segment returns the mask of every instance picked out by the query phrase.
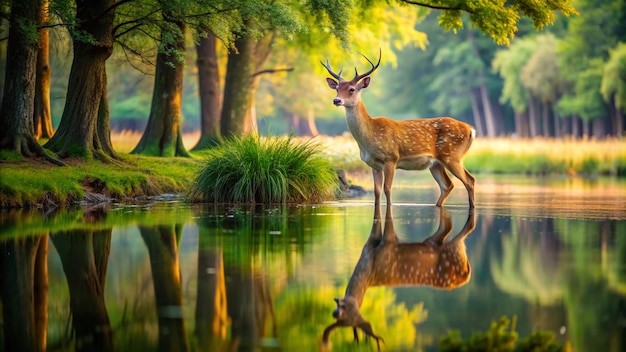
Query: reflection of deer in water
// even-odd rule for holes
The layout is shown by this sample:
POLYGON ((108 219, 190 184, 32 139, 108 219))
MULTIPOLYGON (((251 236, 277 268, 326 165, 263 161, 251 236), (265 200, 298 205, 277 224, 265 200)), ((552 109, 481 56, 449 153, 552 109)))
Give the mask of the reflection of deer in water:
POLYGON ((360 258, 350 279, 343 299, 335 299, 338 307, 332 312, 336 322, 324 329, 322 344, 328 345, 330 333, 337 327, 353 327, 355 339, 358 343, 357 329, 361 329, 367 337, 374 337, 380 350, 379 341, 383 339, 374 333, 371 324, 361 316, 360 309, 366 290, 370 286, 402 286, 425 285, 440 289, 453 289, 468 283, 471 273, 471 267, 466 254, 465 239, 475 228, 475 215, 473 209, 469 210, 467 221, 459 233, 450 241, 443 243, 452 229, 452 222, 445 208, 440 209, 440 222, 437 231, 423 242, 409 243, 400 243, 395 232, 390 208, 388 206, 384 231, 381 235, 381 222, 375 219, 368 239, 363 248, 360 258))

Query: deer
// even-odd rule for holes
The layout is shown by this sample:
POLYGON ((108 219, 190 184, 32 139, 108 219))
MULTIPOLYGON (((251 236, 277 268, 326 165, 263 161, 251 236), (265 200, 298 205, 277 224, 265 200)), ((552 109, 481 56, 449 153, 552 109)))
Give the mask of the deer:
POLYGON ((449 241, 445 242, 446 237, 452 232, 452 221, 445 208, 441 207, 438 227, 435 233, 422 242, 399 242, 394 226, 391 207, 387 207, 385 221, 384 232, 381 233, 381 221, 374 220, 370 234, 362 250, 361 254, 346 288, 344 298, 335 298, 336 307, 331 315, 337 320, 324 329, 322 337, 322 347, 329 347, 330 333, 335 329, 341 327, 352 327, 355 341, 358 342, 358 330, 362 331, 366 338, 370 337, 376 340, 378 349, 380 350, 380 342, 384 342, 383 338, 374 333, 371 323, 361 315, 360 310, 367 289, 371 286, 428 286, 436 289, 451 290, 467 284, 471 277, 471 266, 466 253, 465 240, 475 227, 475 216, 473 208, 469 210, 467 219, 462 229, 449 241))
MULTIPOLYGON (((361 54, 370 64, 372 68, 360 75, 355 66, 355 76, 348 82, 341 77, 342 70, 335 74, 328 60, 322 64, 333 78, 326 78, 328 86, 338 93, 333 100, 334 106, 344 106, 348 128, 359 146, 361 159, 372 169, 374 184, 375 208, 379 209, 380 205, 381 189, 384 189, 388 208, 392 205, 391 197, 393 181, 396 169, 413 170, 423 170, 428 168, 442 191, 436 205, 441 208, 454 187, 446 169, 462 182, 467 190, 470 208, 474 208, 474 189, 475 179, 463 165, 462 160, 472 144, 476 134, 475 130, 471 125, 450 117, 440 117, 424 119, 396 120, 385 117, 371 117, 361 98, 361 92, 370 85, 370 75, 381 65, 382 49, 379 54, 378 62, 374 64, 367 56, 361 54)), ((380 219, 380 210, 376 214, 380 219)))

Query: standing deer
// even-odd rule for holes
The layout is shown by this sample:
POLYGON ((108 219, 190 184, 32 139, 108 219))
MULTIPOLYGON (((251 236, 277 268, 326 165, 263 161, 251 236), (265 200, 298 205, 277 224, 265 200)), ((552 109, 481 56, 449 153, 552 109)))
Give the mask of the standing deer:
MULTIPOLYGON (((396 169, 421 170, 428 168, 439 185, 441 193, 436 205, 441 208, 453 188, 453 184, 445 170, 447 169, 462 182, 467 190, 470 208, 474 208, 474 187, 475 179, 462 164, 462 160, 474 140, 475 131, 469 124, 447 117, 398 121, 384 117, 372 118, 366 109, 361 97, 361 91, 369 86, 371 74, 379 67, 381 58, 381 52, 376 65, 364 55, 363 56, 371 65, 371 69, 363 74, 359 74, 355 67, 355 77, 347 82, 341 76, 342 70, 337 73, 333 72, 328 60, 322 64, 333 78, 326 79, 330 88, 336 90, 337 94, 333 101, 333 105, 345 107, 347 124, 360 149, 360 158, 371 167, 373 172, 375 200, 375 208, 379 210, 382 184, 389 208, 391 205, 391 189, 396 169)), ((375 215, 380 219, 380 209, 375 215)))
POLYGON ((370 235, 363 248, 361 255, 347 286, 343 299, 335 299, 337 306, 333 313, 336 322, 330 325, 323 331, 322 346, 328 346, 330 334, 337 327, 353 327, 354 339, 358 342, 357 329, 361 329, 366 337, 374 337, 380 350, 379 341, 384 340, 374 333, 371 325, 359 312, 367 288, 371 286, 410 286, 423 285, 435 288, 452 290, 469 282, 471 274, 471 266, 466 254, 465 239, 475 228, 475 212, 470 208, 465 225, 453 239, 444 243, 452 228, 452 222, 445 208, 441 208, 438 230, 423 242, 399 243, 394 227, 391 207, 387 207, 384 231, 381 235, 381 222, 374 220, 370 235))

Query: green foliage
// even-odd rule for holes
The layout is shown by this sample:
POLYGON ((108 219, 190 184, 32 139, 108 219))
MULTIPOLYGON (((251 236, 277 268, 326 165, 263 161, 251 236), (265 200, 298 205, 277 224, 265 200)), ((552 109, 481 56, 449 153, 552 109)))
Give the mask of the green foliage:
POLYGON ((604 72, 601 85, 601 92, 605 101, 610 103, 614 100, 615 107, 619 108, 622 112, 626 112, 626 43, 621 42, 615 48, 611 49, 609 59, 604 68, 604 72))
POLYGON ((440 6, 450 9, 441 12, 438 23, 447 30, 457 30, 463 27, 462 14, 467 13, 473 25, 492 38, 498 44, 508 45, 518 29, 517 24, 523 16, 531 19, 535 28, 540 28, 553 23, 556 17, 556 10, 567 16, 577 13, 569 0, 561 0, 539 3, 532 0, 521 0, 493 2, 488 2, 477 0, 463 2, 445 1, 425 2, 434 6, 440 6))
POLYGON ((262 138, 257 135, 251 134, 241 137, 233 137, 208 152, 207 162, 198 175, 190 191, 190 199, 200 201, 235 203, 242 202, 278 203, 293 202, 319 202, 333 196, 338 186, 337 176, 330 163, 322 157, 319 145, 310 140, 303 143, 296 142, 292 137, 274 137, 262 138))
POLYGON ((520 77, 520 73, 535 50, 537 45, 535 38, 531 37, 526 37, 515 40, 509 48, 497 52, 492 62, 493 69, 503 78, 504 84, 500 98, 500 102, 505 103, 510 103, 514 110, 518 112, 522 112, 526 110, 528 106, 530 98, 530 93, 524 86, 520 77))
POLYGON ((515 330, 516 317, 512 321, 503 316, 499 321, 491 323, 490 329, 485 332, 477 332, 470 336, 467 340, 463 340, 458 331, 452 331, 446 336, 440 339, 439 346, 440 351, 445 352, 459 352, 463 351, 472 352, 474 351, 479 352, 495 351, 500 352, 512 351, 519 352, 546 352, 569 351, 568 345, 563 346, 555 342, 553 333, 540 331, 534 332, 529 336, 515 344, 518 340, 518 334, 515 330))

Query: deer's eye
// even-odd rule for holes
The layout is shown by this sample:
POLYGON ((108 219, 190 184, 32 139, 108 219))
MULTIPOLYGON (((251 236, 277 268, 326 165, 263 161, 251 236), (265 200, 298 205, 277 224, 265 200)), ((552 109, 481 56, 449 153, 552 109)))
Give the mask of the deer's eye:
POLYGON ((353 87, 350 87, 349 90, 350 93, 353 93, 357 90, 353 87))

